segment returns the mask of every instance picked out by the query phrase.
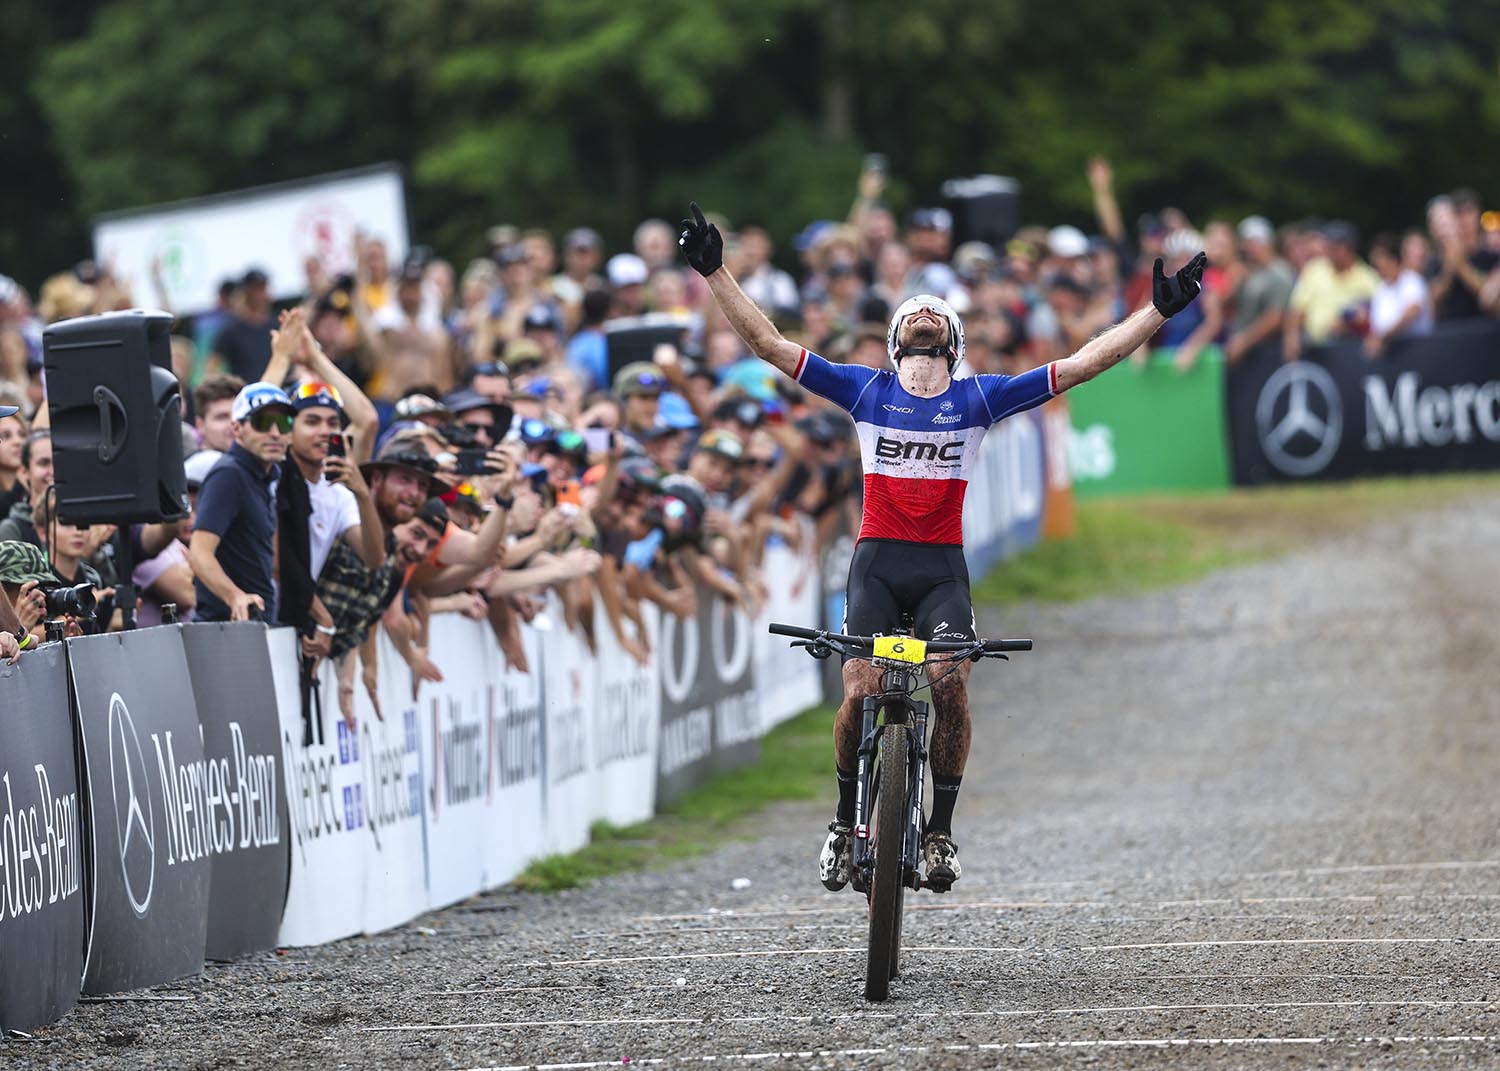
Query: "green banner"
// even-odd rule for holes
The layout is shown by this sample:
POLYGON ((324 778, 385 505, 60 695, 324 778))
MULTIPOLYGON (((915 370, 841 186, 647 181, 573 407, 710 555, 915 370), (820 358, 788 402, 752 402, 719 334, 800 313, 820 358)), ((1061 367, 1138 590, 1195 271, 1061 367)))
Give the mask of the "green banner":
POLYGON ((1100 497, 1147 492, 1226 489, 1231 484, 1224 400, 1224 361, 1218 347, 1208 347, 1189 371, 1183 372, 1174 367, 1172 350, 1155 351, 1143 368, 1128 361, 1066 394, 1074 427, 1069 454, 1075 493, 1081 497, 1100 497))

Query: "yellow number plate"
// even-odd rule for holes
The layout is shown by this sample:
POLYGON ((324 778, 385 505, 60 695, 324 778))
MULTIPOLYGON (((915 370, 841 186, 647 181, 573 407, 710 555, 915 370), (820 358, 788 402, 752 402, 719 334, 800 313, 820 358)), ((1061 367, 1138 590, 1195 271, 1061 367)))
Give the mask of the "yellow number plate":
POLYGON ((926 659, 926 645, 925 641, 906 636, 876 636, 874 640, 873 657, 914 664, 922 664, 926 659))

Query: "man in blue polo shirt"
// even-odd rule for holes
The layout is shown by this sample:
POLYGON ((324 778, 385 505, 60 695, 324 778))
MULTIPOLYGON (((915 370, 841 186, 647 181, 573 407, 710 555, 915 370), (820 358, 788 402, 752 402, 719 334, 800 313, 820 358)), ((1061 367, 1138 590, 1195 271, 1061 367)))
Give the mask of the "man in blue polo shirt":
POLYGON ((276 519, 272 488, 280 473, 279 463, 285 459, 294 417, 292 402, 283 389, 266 382, 253 382, 241 389, 232 406, 234 441, 226 455, 208 473, 199 492, 194 529, 189 548, 189 562, 195 576, 198 621, 248 621, 252 605, 259 608, 264 620, 274 620, 273 550, 276 519))

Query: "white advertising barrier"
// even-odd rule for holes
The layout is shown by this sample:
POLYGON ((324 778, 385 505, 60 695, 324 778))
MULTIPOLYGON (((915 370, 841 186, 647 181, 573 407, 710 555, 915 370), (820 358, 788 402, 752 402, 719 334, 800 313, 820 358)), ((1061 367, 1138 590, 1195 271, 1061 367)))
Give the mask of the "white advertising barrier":
POLYGON ((383 717, 377 717, 362 685, 356 684, 356 715, 360 731, 360 756, 364 772, 365 821, 370 834, 364 903, 364 930, 369 934, 397 926, 429 909, 425 875, 424 803, 424 765, 417 702, 413 697, 411 672, 382 628, 378 644, 378 693, 383 717))
POLYGON ((239 277, 255 266, 267 272, 273 299, 298 298, 306 289, 305 261, 316 256, 330 274, 353 271, 354 234, 359 231, 384 241, 391 264, 398 265, 408 249, 408 232, 402 172, 392 164, 100 216, 94 222, 93 242, 95 259, 108 263, 132 286, 136 304, 151 305, 158 297, 152 290, 153 264, 158 264, 170 309, 178 315, 197 315, 216 306, 220 281, 239 277))
POLYGON ((490 768, 489 816, 484 833, 485 884, 488 889, 507 883, 544 853, 545 841, 543 800, 544 788, 543 659, 540 632, 523 625, 521 635, 528 666, 527 673, 509 666, 499 673, 503 659, 496 657, 494 673, 500 687, 488 711, 490 768))
POLYGON ((429 906, 438 908, 479 893, 485 884, 485 852, 476 849, 483 844, 490 821, 490 715, 499 687, 499 651, 488 629, 458 614, 434 615, 429 626, 429 650, 441 653, 443 681, 422 683, 418 705, 425 779, 425 825, 429 906))
MULTIPOLYGON (((655 812, 656 767, 661 726, 661 695, 655 651, 646 665, 640 664, 621 647, 608 620, 601 600, 596 595, 594 617, 597 646, 597 701, 593 708, 592 793, 594 802, 593 817, 620 826, 648 820, 655 812)), ((656 636, 658 607, 649 604, 642 607, 648 636, 656 636)))
POLYGON ((1032 411, 1001 422, 987 434, 966 493, 963 514, 965 554, 971 577, 980 577, 998 561, 1036 543, 1040 536, 1042 510, 1045 498, 1044 463, 1040 413, 1032 411))
POLYGON ((542 638, 545 774, 544 805, 545 852, 549 854, 573 852, 587 844, 594 813, 593 788, 591 782, 592 727, 596 706, 597 667, 580 630, 569 630, 564 623, 561 601, 549 593, 542 638))
POLYGON ((347 729, 338 710, 336 688, 330 668, 324 665, 319 683, 322 706, 320 742, 304 743, 306 732, 301 712, 298 642, 293 628, 267 629, 267 639, 285 756, 291 859, 288 894, 277 944, 285 946, 303 946, 324 943, 359 933, 363 930, 365 878, 370 837, 365 827, 363 768, 359 755, 360 735, 347 729))
POLYGON ((766 549, 761 573, 768 590, 768 600, 754 620, 754 676, 759 704, 762 733, 822 701, 821 664, 800 648, 791 648, 788 638, 769 634, 768 627, 772 621, 818 628, 822 585, 818 564, 811 552, 814 537, 810 520, 806 523, 800 552, 779 542, 766 549))

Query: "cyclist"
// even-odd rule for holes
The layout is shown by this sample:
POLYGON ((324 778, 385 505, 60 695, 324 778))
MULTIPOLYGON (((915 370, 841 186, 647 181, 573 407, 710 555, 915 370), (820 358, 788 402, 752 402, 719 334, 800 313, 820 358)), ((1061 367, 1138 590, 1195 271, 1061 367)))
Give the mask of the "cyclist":
MULTIPOLYGON (((705 278, 726 319, 753 352, 804 387, 848 411, 857 426, 864 471, 863 519, 850 568, 843 633, 855 635, 890 634, 904 613, 912 615, 919 639, 962 641, 977 638, 963 550, 962 507, 968 477, 987 427, 1097 376, 1134 352, 1199 293, 1206 258, 1201 252, 1170 278, 1156 261, 1152 302, 1094 338, 1072 355, 1016 376, 984 375, 955 379, 951 375, 964 356, 964 326, 948 304, 928 294, 911 298, 897 307, 888 328, 887 351, 895 371, 834 364, 781 336, 722 265, 723 238, 693 202, 679 242, 690 265, 705 278)), ((921 847, 926 880, 936 891, 945 891, 961 874, 951 820, 971 741, 966 682, 972 665, 966 661, 931 687, 936 714, 930 748, 934 792, 921 847)), ((857 659, 843 665, 844 698, 834 726, 839 804, 819 861, 820 880, 830 891, 843 888, 851 877, 855 783, 863 698, 880 690, 880 670, 857 659)))

